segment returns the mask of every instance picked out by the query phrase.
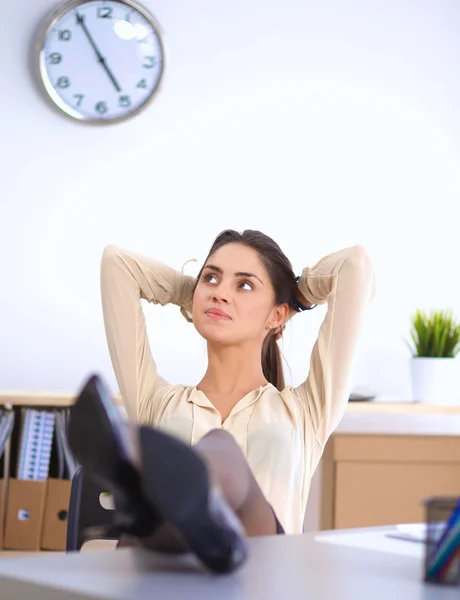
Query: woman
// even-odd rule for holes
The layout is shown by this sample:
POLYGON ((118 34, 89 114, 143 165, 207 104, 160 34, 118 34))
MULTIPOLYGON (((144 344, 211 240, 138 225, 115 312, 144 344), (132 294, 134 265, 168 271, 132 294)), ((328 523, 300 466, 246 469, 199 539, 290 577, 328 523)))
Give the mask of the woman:
POLYGON ((120 513, 125 517, 125 531, 136 537, 150 537, 165 523, 213 570, 231 570, 244 560, 245 548, 241 533, 252 536, 280 533, 301 533, 311 479, 328 438, 341 419, 348 401, 355 352, 367 305, 374 294, 374 270, 366 251, 358 245, 327 256, 296 278, 289 261, 272 239, 258 231, 226 231, 218 235, 196 280, 151 259, 110 246, 104 251, 101 269, 102 302, 108 345, 120 391, 130 419, 145 425, 130 431, 112 416, 108 398, 97 379, 90 382, 75 406, 69 435, 78 460, 96 476, 113 486, 120 513), (208 366, 203 378, 195 387, 169 384, 157 374, 147 338, 141 298, 156 304, 176 304, 207 342, 208 366), (277 341, 291 316, 327 302, 327 312, 311 355, 309 376, 299 387, 285 386, 277 341), (92 454, 80 440, 94 432, 92 454))

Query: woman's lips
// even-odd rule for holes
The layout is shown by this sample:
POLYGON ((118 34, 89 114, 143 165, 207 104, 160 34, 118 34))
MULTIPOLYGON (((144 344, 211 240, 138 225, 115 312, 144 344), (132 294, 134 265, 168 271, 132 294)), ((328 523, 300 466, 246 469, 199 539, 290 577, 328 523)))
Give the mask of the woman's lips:
POLYGON ((209 309, 206 311, 206 315, 212 319, 215 320, 229 320, 231 319, 229 315, 220 309, 212 308, 214 309, 209 309))

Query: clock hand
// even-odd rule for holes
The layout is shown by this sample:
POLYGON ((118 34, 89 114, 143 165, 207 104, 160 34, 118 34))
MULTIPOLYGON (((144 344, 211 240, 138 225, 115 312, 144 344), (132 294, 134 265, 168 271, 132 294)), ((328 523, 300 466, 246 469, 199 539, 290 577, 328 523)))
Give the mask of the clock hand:
POLYGON ((100 52, 88 30, 84 21, 84 17, 77 13, 77 24, 81 25, 84 32, 95 52, 97 56, 98 60, 103 67, 118 92, 121 92, 121 89, 117 81, 108 66, 105 59, 100 52))

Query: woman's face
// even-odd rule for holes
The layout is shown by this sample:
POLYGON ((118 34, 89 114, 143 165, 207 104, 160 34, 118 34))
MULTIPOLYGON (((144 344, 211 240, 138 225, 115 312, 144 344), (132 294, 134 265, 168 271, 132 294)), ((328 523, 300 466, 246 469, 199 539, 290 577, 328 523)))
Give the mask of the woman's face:
POLYGON ((270 324, 274 328, 282 322, 278 313, 282 312, 275 305, 275 294, 267 271, 261 263, 257 252, 251 248, 239 243, 228 243, 209 256, 203 269, 195 290, 193 302, 193 321, 197 330, 207 341, 228 344, 237 344, 252 340, 262 343, 268 331, 270 324))

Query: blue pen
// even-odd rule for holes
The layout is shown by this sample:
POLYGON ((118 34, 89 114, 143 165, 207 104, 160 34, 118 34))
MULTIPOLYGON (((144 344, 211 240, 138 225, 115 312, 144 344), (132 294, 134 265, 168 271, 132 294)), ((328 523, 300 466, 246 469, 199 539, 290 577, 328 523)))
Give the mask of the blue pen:
POLYGON ((450 516, 443 532, 430 558, 427 568, 427 578, 430 580, 437 580, 441 574, 447 570, 452 560, 460 549, 460 497, 450 516))

